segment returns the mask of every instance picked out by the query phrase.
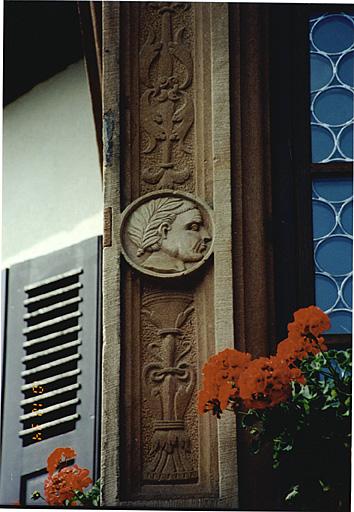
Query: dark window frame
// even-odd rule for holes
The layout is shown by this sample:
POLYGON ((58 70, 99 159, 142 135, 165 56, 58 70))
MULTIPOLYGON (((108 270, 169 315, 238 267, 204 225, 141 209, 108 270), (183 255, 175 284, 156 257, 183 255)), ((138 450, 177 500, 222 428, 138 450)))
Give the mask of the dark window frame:
MULTIPOLYGON (((270 6, 270 64, 271 138, 273 197, 273 224, 274 246, 276 332, 276 340, 286 337, 286 327, 296 309, 315 303, 312 220, 312 182, 315 177, 351 177, 353 165, 349 162, 312 163, 311 154, 310 77, 310 52, 308 32, 308 20, 313 14, 343 12, 354 13, 354 8, 349 5, 279 5, 270 6)), ((343 348, 351 346, 351 334, 329 334, 324 336, 330 346, 343 348)))

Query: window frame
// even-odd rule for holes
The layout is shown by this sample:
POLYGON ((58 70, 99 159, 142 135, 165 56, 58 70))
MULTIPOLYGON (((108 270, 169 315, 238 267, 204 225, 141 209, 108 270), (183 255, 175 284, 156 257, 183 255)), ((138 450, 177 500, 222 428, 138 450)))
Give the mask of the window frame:
MULTIPOLYGON (((273 214, 275 285, 275 299, 277 340, 286 336, 286 327, 291 318, 294 310, 315 303, 315 273, 313 255, 312 195, 312 183, 315 178, 332 177, 351 177, 353 164, 349 162, 312 163, 311 146, 310 77, 310 47, 308 33, 308 19, 315 14, 341 12, 354 13, 354 7, 347 5, 323 5, 271 6, 270 28, 271 108, 271 139, 273 194, 273 214)), ((351 344, 351 334, 328 334, 324 336, 329 346, 339 348, 348 348, 351 344)))

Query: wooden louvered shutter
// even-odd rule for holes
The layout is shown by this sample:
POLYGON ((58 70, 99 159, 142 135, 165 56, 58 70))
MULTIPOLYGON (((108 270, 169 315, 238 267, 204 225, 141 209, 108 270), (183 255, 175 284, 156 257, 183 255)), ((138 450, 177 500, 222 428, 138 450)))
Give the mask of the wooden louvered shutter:
POLYGON ((53 448, 66 446, 74 448, 78 454, 76 461, 80 466, 87 467, 96 479, 98 470, 98 415, 100 352, 100 238, 92 238, 74 246, 16 265, 9 270, 5 371, 5 388, 3 410, 3 426, 0 483, 0 504, 10 504, 19 500, 24 505, 34 504, 29 498, 35 489, 43 490, 43 483, 46 477, 46 460, 53 448))

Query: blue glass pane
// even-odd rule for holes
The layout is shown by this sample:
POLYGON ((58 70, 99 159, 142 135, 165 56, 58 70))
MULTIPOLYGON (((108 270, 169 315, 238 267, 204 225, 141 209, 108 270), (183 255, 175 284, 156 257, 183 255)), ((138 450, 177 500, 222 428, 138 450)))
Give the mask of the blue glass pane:
POLYGON ((343 284, 343 288, 342 295, 343 293, 343 298, 347 305, 351 308, 352 306, 352 277, 349 277, 343 284))
POLYGON ((353 159, 353 125, 350 125, 343 129, 343 130, 339 138, 339 145, 342 152, 345 156, 351 160, 353 159))
POLYGON ((341 13, 323 15, 310 20, 310 51, 311 115, 311 124, 318 126, 312 129, 312 161, 318 163, 324 163, 336 161, 351 161, 353 157, 353 145, 351 137, 353 120, 353 114, 354 50, 354 16, 341 13), (342 134, 341 128, 345 128, 342 134), (320 125, 323 129, 321 132, 320 125))
POLYGON ((351 333, 352 329, 352 317, 350 312, 344 311, 333 311, 335 312, 329 313, 329 317, 331 322, 331 329, 326 333, 351 333))
POLYGON ((345 179, 328 179, 324 178, 322 179, 316 179, 314 183, 314 192, 317 197, 321 197, 331 202, 343 201, 349 198, 353 195, 353 186, 351 178, 345 179))
POLYGON ((344 205, 342 211, 341 209, 341 214, 340 218, 342 226, 345 232, 352 235, 353 231, 353 203, 351 202, 345 205, 344 205))
POLYGON ((334 276, 342 276, 348 274, 352 268, 352 241, 347 237, 340 235, 334 235, 326 239, 318 244, 315 254, 315 259, 320 269, 334 276))
POLYGON ((336 220, 335 213, 330 205, 321 201, 313 200, 313 227, 314 239, 321 238, 330 233, 334 228, 336 224, 336 220))
POLYGON ((314 28, 312 36, 314 43, 319 50, 328 53, 339 53, 351 47, 354 42, 353 25, 349 19, 340 15, 330 15, 319 21, 314 28))
POLYGON ((310 61, 311 69, 311 91, 315 91, 329 84, 332 78, 333 74, 333 68, 330 59, 320 54, 316 53, 312 53, 310 61))
POLYGON ((342 125, 353 119, 353 93, 347 89, 336 87, 332 87, 318 94, 314 102, 314 107, 313 105, 314 112, 319 122, 331 125, 342 125))
POLYGON ((334 149, 335 145, 333 136, 329 130, 321 126, 313 124, 311 127, 312 137, 312 162, 320 162, 330 157, 330 156, 334 149))
POLYGON ((347 53, 342 57, 338 63, 338 76, 341 81, 345 84, 353 87, 354 83, 354 52, 352 51, 347 53))
MULTIPOLYGON (((318 15, 310 20, 309 28, 310 34, 311 124, 312 162, 352 161, 353 157, 354 51, 354 16, 341 13, 318 15)), ((331 333, 351 332, 352 284, 352 248, 353 214, 352 198, 353 192, 352 178, 337 178, 333 179, 314 179, 313 184, 313 224, 316 303, 329 314, 332 324, 331 333)))
POLYGON ((322 310, 326 311, 334 307, 338 297, 338 291, 337 286, 333 279, 327 276, 320 274, 316 274, 315 283, 316 303, 322 310))

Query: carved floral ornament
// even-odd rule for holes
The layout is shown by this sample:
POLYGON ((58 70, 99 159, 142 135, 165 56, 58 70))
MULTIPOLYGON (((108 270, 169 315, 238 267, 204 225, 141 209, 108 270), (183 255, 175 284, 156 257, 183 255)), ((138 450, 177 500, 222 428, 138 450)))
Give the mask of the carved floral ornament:
POLYGON ((143 91, 140 99, 141 117, 141 125, 147 139, 143 149, 143 154, 150 155, 159 152, 158 165, 153 164, 142 170, 142 176, 145 182, 156 185, 160 188, 173 188, 178 184, 184 183, 191 176, 191 169, 178 163, 178 159, 184 154, 192 154, 192 149, 186 139, 194 121, 194 104, 192 96, 189 90, 193 79, 193 63, 191 51, 184 41, 185 27, 173 28, 181 12, 191 7, 189 3, 163 2, 153 2, 148 5, 159 13, 160 21, 158 31, 149 28, 146 39, 140 51, 140 81, 143 91))
POLYGON ((130 204, 122 214, 121 231, 121 241, 122 251, 128 263, 138 271, 151 276, 166 278, 176 277, 188 274, 201 267, 212 252, 214 231, 211 211, 207 204, 189 194, 167 190, 147 194, 130 204))

